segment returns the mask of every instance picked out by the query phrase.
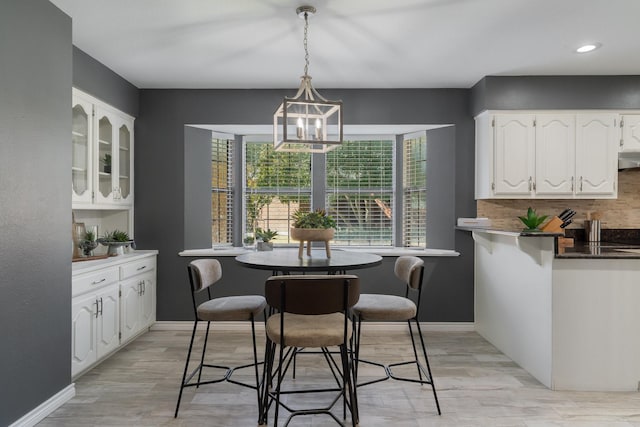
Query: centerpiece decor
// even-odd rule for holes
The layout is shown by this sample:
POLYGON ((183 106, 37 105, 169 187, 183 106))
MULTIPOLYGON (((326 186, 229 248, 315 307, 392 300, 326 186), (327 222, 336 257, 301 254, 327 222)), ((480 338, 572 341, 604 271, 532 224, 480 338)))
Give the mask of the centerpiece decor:
POLYGON ((103 245, 108 246, 108 254, 112 256, 116 255, 120 255, 124 254, 124 248, 129 246, 133 246, 133 241, 126 232, 117 230, 117 229, 111 232, 106 232, 102 237, 98 239, 98 242, 103 245))
POLYGON ((293 213, 294 224, 291 230, 291 239, 300 241, 299 245, 298 258, 303 258, 304 243, 307 242, 307 255, 311 257, 311 242, 316 241, 324 241, 327 258, 331 257, 329 241, 333 239, 335 231, 336 223, 335 219, 327 214, 323 209, 317 209, 314 211, 302 211, 299 209, 293 213))
POLYGON ((527 211, 527 216, 520 216, 518 217, 526 227, 522 231, 529 232, 538 232, 543 231, 538 227, 549 217, 546 215, 538 216, 535 210, 529 207, 527 211))

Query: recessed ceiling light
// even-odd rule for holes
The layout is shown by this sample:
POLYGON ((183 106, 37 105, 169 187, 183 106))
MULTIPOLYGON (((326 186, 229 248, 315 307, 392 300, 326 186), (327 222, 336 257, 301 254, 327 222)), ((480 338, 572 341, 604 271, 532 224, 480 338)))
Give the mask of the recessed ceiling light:
POLYGON ((585 53, 590 52, 599 48, 602 45, 599 43, 595 43, 591 44, 588 44, 581 46, 575 50, 578 53, 585 53))

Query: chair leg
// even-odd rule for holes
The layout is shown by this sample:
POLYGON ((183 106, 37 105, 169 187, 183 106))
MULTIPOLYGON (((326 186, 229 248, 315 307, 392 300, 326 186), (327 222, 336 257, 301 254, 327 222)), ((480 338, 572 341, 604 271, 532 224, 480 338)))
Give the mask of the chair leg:
POLYGON ((356 337, 355 350, 354 386, 355 388, 364 386, 388 380, 390 378, 390 374, 387 368, 384 364, 372 361, 360 359, 360 345, 361 337, 362 321, 359 317, 358 322, 356 337), (358 383, 357 381, 359 373, 359 363, 364 363, 372 365, 377 366, 383 369, 385 373, 384 377, 379 378, 362 383, 358 383))
POLYGON ((257 347, 256 340, 254 316, 252 314, 251 319, 252 339, 253 345, 253 349, 254 361, 256 384, 256 388, 258 407, 258 416, 260 422, 262 411, 261 400, 260 383, 260 379, 258 365, 257 347))
POLYGON ((434 381, 431 371, 424 340, 419 323, 416 318, 416 324, 420 339, 424 357, 430 382, 434 396, 435 401, 439 415, 441 415, 441 412, 434 381))
POLYGON ((352 374, 353 366, 351 362, 351 357, 347 348, 346 345, 341 345, 340 350, 343 367, 343 388, 342 392, 344 405, 343 404, 344 415, 343 417, 346 421, 346 408, 348 405, 351 415, 352 426, 355 427, 358 421, 357 398, 355 394, 355 388, 352 383, 352 374))
POLYGON ((259 421, 259 425, 266 425, 268 421, 268 412, 270 405, 270 397, 269 392, 272 385, 272 372, 274 356, 274 351, 275 347, 271 341, 267 337, 265 345, 264 364, 261 391, 261 411, 259 421))
MULTIPOLYGON (((416 363, 417 372, 418 374, 419 380, 422 384, 423 380, 422 375, 422 370, 420 369, 420 365, 417 350, 412 328, 411 323, 411 319, 407 320, 412 346, 416 363)), ((419 331, 420 335, 420 336, 422 340, 422 336, 420 332, 419 331)), ((417 320, 416 323, 417 325, 417 320)))
POLYGON ((279 346, 279 357, 278 364, 277 368, 278 376, 276 387, 276 404, 274 414, 274 427, 277 427, 279 411, 281 395, 281 386, 283 379, 283 371, 284 347, 282 341, 279 346))
POLYGON ((195 387, 198 389, 201 381, 202 369, 204 365, 204 361, 206 350, 209 335, 210 325, 210 321, 207 321, 207 325, 204 342, 202 352, 199 370, 197 382, 199 384, 195 387))
POLYGON ((176 408, 174 415, 174 418, 177 418, 178 413, 181 401, 182 394, 184 389, 185 381, 188 370, 189 363, 190 357, 192 351, 195 334, 197 329, 198 319, 195 320, 190 342, 187 356, 186 360, 182 379, 178 398, 176 408))

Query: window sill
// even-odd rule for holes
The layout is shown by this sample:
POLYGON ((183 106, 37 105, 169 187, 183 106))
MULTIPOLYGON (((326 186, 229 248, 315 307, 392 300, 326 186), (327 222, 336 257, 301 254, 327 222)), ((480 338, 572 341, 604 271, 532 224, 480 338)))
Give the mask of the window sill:
MULTIPOLYGON (((396 247, 392 248, 386 247, 347 247, 331 246, 332 251, 345 251, 370 253, 382 256, 393 257, 407 255, 412 255, 420 257, 455 257, 460 255, 458 251, 441 249, 420 249, 402 248, 396 247)), ((233 257, 247 253, 252 252, 251 250, 240 247, 223 246, 219 247, 200 249, 194 249, 184 250, 178 253, 179 256, 188 257, 204 257, 208 256, 221 257, 233 257)))

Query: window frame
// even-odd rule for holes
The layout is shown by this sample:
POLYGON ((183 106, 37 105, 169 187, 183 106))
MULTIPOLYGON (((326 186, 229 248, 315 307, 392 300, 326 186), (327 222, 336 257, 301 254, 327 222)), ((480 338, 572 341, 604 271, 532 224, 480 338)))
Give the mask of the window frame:
MULTIPOLYGON (((428 146, 427 130, 423 130, 405 134, 369 134, 345 135, 345 140, 353 141, 360 140, 391 140, 393 145, 392 158, 392 185, 391 194, 393 202, 391 207, 394 211, 392 226, 392 237, 390 245, 354 246, 336 244, 335 247, 362 248, 405 248, 403 224, 405 220, 404 215, 404 201, 403 168, 404 161, 403 150, 404 140, 412 137, 425 136, 425 151, 428 146)), ((235 221, 239 226, 234 226, 234 232, 239 235, 232 236, 234 242, 242 242, 246 232, 247 213, 246 198, 247 191, 246 184, 246 143, 271 143, 272 135, 255 134, 240 137, 239 145, 235 146, 233 152, 232 167, 239 169, 242 180, 240 185, 234 185, 234 197, 241 199, 241 216, 240 221, 235 221)), ((311 153, 311 182, 310 199, 312 209, 325 207, 327 194, 326 169, 326 154, 320 153, 311 153)), ((425 248, 428 237, 427 231, 425 227, 424 246, 412 246, 411 249, 425 248)), ((290 194, 300 194, 287 188, 283 193, 290 194)), ((287 243, 278 246, 295 246, 294 242, 287 243)))

